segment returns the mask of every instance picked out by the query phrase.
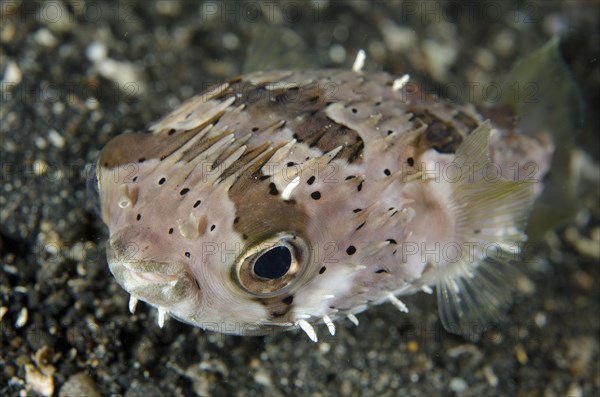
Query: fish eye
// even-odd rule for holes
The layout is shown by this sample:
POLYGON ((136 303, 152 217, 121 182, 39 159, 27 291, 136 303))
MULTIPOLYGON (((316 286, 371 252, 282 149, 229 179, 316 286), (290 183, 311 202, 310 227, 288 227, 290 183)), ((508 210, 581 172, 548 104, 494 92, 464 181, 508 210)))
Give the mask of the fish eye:
POLYGON ((254 263, 254 272, 256 276, 265 279, 276 279, 285 275, 291 267, 292 257, 290 250, 284 246, 277 246, 262 254, 254 263))
POLYGON ((287 291, 299 282, 306 269, 310 254, 308 247, 304 240, 298 236, 283 234, 268 239, 247 249, 238 260, 232 275, 245 290, 253 295, 264 297, 277 295, 287 291))

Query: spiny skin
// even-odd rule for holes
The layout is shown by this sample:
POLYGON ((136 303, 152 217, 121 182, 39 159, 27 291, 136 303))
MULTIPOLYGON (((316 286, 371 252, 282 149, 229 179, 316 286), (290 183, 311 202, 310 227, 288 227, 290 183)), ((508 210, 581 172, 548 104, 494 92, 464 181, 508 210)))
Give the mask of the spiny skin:
POLYGON ((534 196, 532 184, 519 181, 524 174, 508 171, 516 157, 521 165, 533 160, 538 167, 532 177, 541 178, 548 169, 551 147, 507 130, 497 129, 488 146, 490 127, 472 107, 462 107, 421 93, 415 83, 397 80, 389 74, 331 70, 257 72, 236 78, 189 100, 144 132, 116 136, 103 151, 97 167, 103 219, 109 228, 108 261, 115 278, 128 293, 183 321, 204 328, 231 334, 261 334, 294 327, 312 330, 308 324, 349 315, 389 299, 403 310, 402 303, 394 298, 436 285, 447 307, 445 324, 474 311, 477 319, 496 315, 496 300, 504 300, 503 291, 495 291, 495 272, 470 284, 469 278, 484 266, 486 255, 480 247, 493 242, 505 252, 518 253, 518 243, 524 241, 523 228, 534 196), (288 269, 275 277, 258 277, 253 262, 277 245, 287 247, 292 259, 288 269), (493 183, 482 177, 490 153, 504 177, 493 183), (465 246, 478 248, 450 261, 442 247, 465 246), (485 289, 480 296, 464 296, 469 286, 485 289), (464 175, 448 176, 449 164, 464 175))

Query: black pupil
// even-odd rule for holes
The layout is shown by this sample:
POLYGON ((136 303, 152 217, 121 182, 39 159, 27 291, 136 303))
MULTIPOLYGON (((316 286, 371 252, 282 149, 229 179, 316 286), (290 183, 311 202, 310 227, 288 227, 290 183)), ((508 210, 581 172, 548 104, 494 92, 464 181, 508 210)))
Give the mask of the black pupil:
POLYGON ((292 259, 290 251, 287 247, 282 246, 278 246, 266 252, 257 259, 254 265, 254 273, 259 277, 266 279, 276 279, 285 275, 291 266, 291 259, 292 259))

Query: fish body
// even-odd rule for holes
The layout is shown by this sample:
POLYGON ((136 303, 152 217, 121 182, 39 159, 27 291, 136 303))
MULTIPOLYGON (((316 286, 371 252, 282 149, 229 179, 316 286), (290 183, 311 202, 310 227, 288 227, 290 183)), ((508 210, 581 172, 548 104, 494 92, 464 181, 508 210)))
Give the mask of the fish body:
POLYGON ((166 314, 199 327, 225 333, 247 335, 301 327, 315 341, 314 324, 325 323, 330 332, 335 332, 334 320, 343 316, 355 320, 355 315, 372 305, 390 301, 403 312, 409 310, 398 297, 436 287, 442 322, 449 329, 459 333, 466 322, 482 325, 498 318, 509 299, 506 285, 511 260, 518 258, 529 211, 541 188, 538 182, 548 170, 553 149, 551 142, 528 137, 485 120, 472 106, 461 106, 424 93, 408 77, 348 70, 279 70, 242 75, 193 97, 143 132, 119 135, 106 145, 97 164, 102 217, 109 229, 107 253, 110 270, 122 287, 132 295, 132 310, 139 299, 159 308, 159 324, 166 314))

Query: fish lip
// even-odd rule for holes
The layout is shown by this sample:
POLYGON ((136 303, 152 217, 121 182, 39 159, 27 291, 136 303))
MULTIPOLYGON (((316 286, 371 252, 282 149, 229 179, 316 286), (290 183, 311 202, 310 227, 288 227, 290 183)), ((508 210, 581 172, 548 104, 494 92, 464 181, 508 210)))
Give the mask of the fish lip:
POLYGON ((128 269, 131 278, 140 283, 165 284, 173 286, 178 280, 178 277, 175 275, 166 275, 154 272, 141 272, 128 269))
POLYGON ((176 262, 170 263, 148 260, 138 259, 126 261, 111 260, 109 247, 109 268, 114 277, 124 290, 137 298, 157 307, 166 308, 171 308, 198 295, 200 291, 197 283, 190 273, 184 269, 184 264, 176 262), (165 267, 158 269, 151 268, 161 265, 165 267))
POLYGON ((116 262, 119 264, 125 269, 131 273, 144 279, 151 282, 156 281, 160 278, 165 279, 177 279, 178 275, 185 271, 184 265, 177 262, 165 262, 140 259, 142 260, 134 260, 123 262, 116 262))
POLYGON ((156 240, 149 229, 129 226, 118 231, 110 238, 106 248, 109 270, 122 288, 133 296, 152 305, 169 311, 190 301, 200 299, 199 285, 189 271, 189 265, 175 257, 171 258, 156 246, 156 240), (160 256, 154 257, 152 253, 160 256))
POLYGON ((170 284, 176 282, 185 271, 182 265, 163 262, 142 260, 120 261, 109 261, 109 266, 112 272, 122 274, 126 272, 130 277, 136 281, 140 282, 156 284, 170 284), (151 268, 163 265, 162 269, 153 269, 151 268))
MULTIPOLYGON (((146 288, 150 286, 159 287, 165 287, 174 288, 184 275, 183 273, 173 274, 169 274, 156 271, 144 271, 137 269, 135 264, 119 262, 113 262, 109 261, 109 268, 114 277, 122 286, 126 290, 131 293, 136 289, 141 287, 146 288)), ((143 262, 139 261, 138 264, 143 262)))
POLYGON ((169 283, 176 282, 179 278, 181 274, 186 272, 186 265, 177 261, 168 262, 150 259, 136 258, 135 253, 130 250, 131 247, 124 244, 118 239, 116 240, 111 240, 107 247, 107 257, 109 266, 113 274, 118 274, 122 275, 125 271, 134 279, 149 283, 169 283))

